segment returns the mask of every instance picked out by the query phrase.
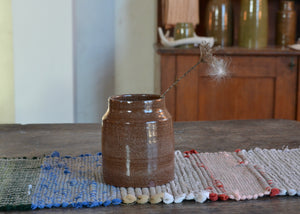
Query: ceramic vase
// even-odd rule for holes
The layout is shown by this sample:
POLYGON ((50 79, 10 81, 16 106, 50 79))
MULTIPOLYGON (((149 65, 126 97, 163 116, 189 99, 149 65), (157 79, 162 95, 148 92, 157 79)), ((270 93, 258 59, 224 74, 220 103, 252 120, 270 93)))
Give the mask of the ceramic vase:
MULTIPOLYGON (((194 27, 192 23, 178 23, 175 25, 174 32, 174 40, 177 40, 187 38, 193 37, 194 33, 194 27)), ((177 46, 180 48, 192 48, 195 46, 192 44, 185 44, 187 45, 183 45, 177 46)))
POLYGON ((127 187, 148 187, 165 184, 174 179, 174 141, 173 124, 171 116, 168 112, 165 105, 165 100, 158 95, 144 94, 129 94, 127 95, 113 96, 108 99, 108 109, 102 119, 102 144, 103 166, 103 176, 105 183, 116 186, 127 187))
POLYGON ((216 46, 217 45, 219 45, 223 47, 226 46, 231 46, 232 44, 232 34, 233 30, 232 23, 233 19, 232 18, 232 5, 230 0, 209 0, 207 6, 205 16, 205 23, 206 35, 210 37, 214 37, 216 46))
POLYGON ((268 40, 268 0, 241 0, 240 24, 239 29, 239 46, 251 49, 252 48, 263 48, 267 46, 268 40))
POLYGON ((278 12, 277 13, 277 18, 276 39, 276 45, 283 46, 285 46, 290 45, 295 43, 296 29, 296 24, 297 18, 295 8, 295 2, 293 1, 281 1, 280 4, 280 8, 278 12))

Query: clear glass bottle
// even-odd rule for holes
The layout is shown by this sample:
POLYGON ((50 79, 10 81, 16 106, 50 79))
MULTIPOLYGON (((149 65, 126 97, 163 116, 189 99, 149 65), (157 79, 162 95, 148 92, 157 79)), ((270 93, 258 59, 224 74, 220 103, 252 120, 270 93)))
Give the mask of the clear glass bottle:
MULTIPOLYGON (((185 38, 189 38, 194 36, 194 27, 192 23, 177 23, 174 29, 174 40, 184 39, 185 38)), ((192 44, 187 44, 185 45, 181 45, 177 47, 184 48, 192 48, 195 46, 192 44)))

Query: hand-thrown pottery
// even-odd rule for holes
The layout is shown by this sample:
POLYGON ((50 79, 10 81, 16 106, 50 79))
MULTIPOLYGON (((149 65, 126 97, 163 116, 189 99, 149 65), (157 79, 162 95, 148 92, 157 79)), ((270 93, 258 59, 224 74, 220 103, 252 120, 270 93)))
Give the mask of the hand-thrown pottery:
POLYGON ((103 175, 105 183, 116 186, 129 187, 150 187, 167 183, 174 179, 174 141, 173 124, 172 119, 166 108, 164 99, 160 95, 144 94, 130 94, 109 97, 108 109, 102 119, 102 144, 103 166, 103 175))
POLYGON ((297 16, 295 8, 295 1, 285 0, 280 2, 280 9, 277 13, 277 18, 276 39, 276 44, 280 46, 286 46, 291 45, 295 43, 296 31, 297 27, 296 29, 297 16))

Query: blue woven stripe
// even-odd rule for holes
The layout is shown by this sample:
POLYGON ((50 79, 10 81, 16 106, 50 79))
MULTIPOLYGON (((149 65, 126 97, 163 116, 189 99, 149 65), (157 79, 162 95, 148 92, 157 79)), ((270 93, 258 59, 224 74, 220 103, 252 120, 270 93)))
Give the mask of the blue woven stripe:
POLYGON ((116 205, 120 204, 122 201, 120 198, 120 189, 103 183, 102 176, 102 156, 101 152, 96 155, 85 154, 77 157, 69 157, 71 156, 60 157, 59 152, 54 152, 52 155, 45 158, 41 167, 41 172, 40 177, 32 197, 32 209, 58 207, 73 207, 77 208, 86 207, 107 206, 111 204, 116 205))

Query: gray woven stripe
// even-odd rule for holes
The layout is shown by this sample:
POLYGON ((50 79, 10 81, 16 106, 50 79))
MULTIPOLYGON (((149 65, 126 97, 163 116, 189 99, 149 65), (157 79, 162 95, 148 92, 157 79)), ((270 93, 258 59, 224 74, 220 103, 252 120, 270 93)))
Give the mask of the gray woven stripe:
POLYGON ((277 150, 273 149, 269 150, 265 149, 256 148, 247 152, 243 151, 246 158, 254 164, 259 165, 264 169, 266 175, 271 181, 273 186, 281 190, 281 195, 285 195, 286 193, 293 196, 297 194, 300 195, 300 149, 291 149, 277 150))
POLYGON ((22 205, 31 205, 31 195, 33 190, 34 189, 40 174, 41 159, 0 159, 0 207, 8 206, 12 207, 22 205), (33 189, 29 189, 29 185, 31 185, 33 189))

